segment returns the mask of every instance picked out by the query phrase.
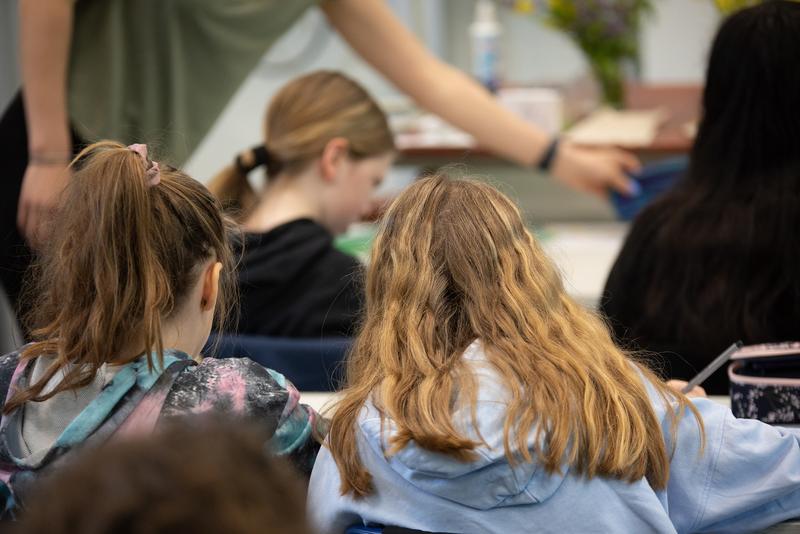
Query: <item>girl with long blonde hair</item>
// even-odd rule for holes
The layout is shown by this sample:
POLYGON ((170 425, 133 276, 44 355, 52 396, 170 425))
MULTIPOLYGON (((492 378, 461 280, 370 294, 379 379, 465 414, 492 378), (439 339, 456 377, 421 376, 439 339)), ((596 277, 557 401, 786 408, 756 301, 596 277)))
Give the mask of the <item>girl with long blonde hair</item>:
POLYGON ((272 98, 266 115, 264 141, 254 149, 242 153, 210 183, 210 190, 218 196, 245 229, 244 252, 239 273, 241 312, 238 331, 245 334, 285 337, 349 336, 353 333, 363 302, 363 274, 360 262, 333 247, 333 239, 370 210, 372 193, 381 182, 393 159, 394 142, 385 114, 374 100, 359 84, 338 72, 317 71, 292 80, 272 98), (265 185, 255 192, 248 181, 248 174, 258 168, 265 169, 265 185))
POLYGON ((326 448, 320 453, 311 478, 308 511, 321 532, 338 532, 349 523, 362 522, 446 532, 670 532, 751 530, 800 514, 800 446, 797 434, 750 420, 734 420, 729 410, 706 399, 688 400, 615 346, 604 323, 565 294, 560 275, 525 226, 517 208, 508 198, 486 184, 437 176, 420 181, 401 194, 386 213, 375 242, 367 277, 366 316, 348 363, 347 384, 333 414, 326 448))

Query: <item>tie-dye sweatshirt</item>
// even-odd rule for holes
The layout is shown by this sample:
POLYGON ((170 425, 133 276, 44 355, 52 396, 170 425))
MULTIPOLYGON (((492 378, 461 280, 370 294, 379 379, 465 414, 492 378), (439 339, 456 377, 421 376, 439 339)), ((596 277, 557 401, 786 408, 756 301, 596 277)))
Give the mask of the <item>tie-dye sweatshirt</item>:
MULTIPOLYGON (((276 454, 286 456, 306 475, 310 473, 319 447, 318 438, 324 434, 324 422, 314 410, 300 403, 300 393, 281 375, 245 358, 218 359, 207 358, 197 365, 183 352, 171 350, 164 353, 164 367, 149 368, 144 357, 119 368, 93 399, 87 399, 85 407, 80 407, 79 414, 58 434, 58 438, 43 450, 26 443, 23 436, 24 425, 43 424, 32 420, 25 410, 30 403, 3 417, 0 423, 0 475, 3 480, 10 480, 15 493, 18 487, 25 486, 72 448, 90 442, 100 442, 113 436, 148 428, 148 424, 137 424, 149 419, 150 427, 170 418, 191 415, 216 414, 246 418, 263 426, 271 437, 269 445, 276 454)), ((20 364, 18 352, 0 357, 0 396, 15 388, 27 387, 35 361, 20 364)), ((44 403, 52 403, 76 398, 74 392, 63 392, 44 403)))

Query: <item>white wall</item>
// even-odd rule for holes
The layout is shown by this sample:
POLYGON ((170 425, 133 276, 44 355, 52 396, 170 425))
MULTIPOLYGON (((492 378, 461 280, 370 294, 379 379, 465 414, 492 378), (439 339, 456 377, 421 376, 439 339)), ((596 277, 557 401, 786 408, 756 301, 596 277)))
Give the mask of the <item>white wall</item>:
POLYGON ((657 11, 643 34, 641 43, 643 60, 642 73, 644 81, 669 83, 674 82, 700 82, 704 79, 707 57, 711 42, 720 20, 720 16, 710 0, 656 0, 657 11))
MULTIPOLYGON (((641 40, 642 52, 642 80, 662 83, 683 82, 699 82, 703 79, 707 48, 720 18, 710 0, 653 0, 656 8, 654 15, 646 22, 641 40)), ((564 34, 544 25, 533 15, 521 15, 502 9, 499 13, 504 32, 503 45, 506 80, 519 83, 566 82, 581 76, 587 68, 580 52, 564 34)), ((469 41, 467 29, 473 15, 475 0, 445 0, 448 34, 448 57, 456 65, 464 69, 469 69, 469 41)))
MULTIPOLYGON (((186 170, 200 181, 207 181, 217 171, 232 161, 238 152, 257 143, 261 139, 263 118, 270 97, 285 83, 299 74, 321 68, 341 70, 361 83, 378 99, 397 96, 397 90, 355 54, 343 40, 332 30, 319 10, 313 9, 308 12, 267 54, 259 68, 247 79, 186 165, 186 170), (310 45, 309 35, 323 36, 318 43, 311 43, 311 49, 318 49, 309 62, 306 58, 293 64, 293 68, 287 68, 286 63, 297 57, 297 50, 310 45), (276 62, 281 65, 277 70, 273 66, 276 62)), ((443 32, 437 31, 442 13, 440 0, 394 0, 389 3, 401 20, 417 34, 439 56, 444 50, 443 32)))

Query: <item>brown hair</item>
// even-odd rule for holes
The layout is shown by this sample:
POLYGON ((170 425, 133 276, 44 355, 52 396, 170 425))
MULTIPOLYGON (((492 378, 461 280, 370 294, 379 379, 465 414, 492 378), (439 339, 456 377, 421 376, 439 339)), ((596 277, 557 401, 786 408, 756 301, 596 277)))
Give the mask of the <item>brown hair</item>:
MULTIPOLYGON (((341 492, 364 496, 372 491, 371 476, 360 461, 356 432, 357 416, 369 398, 384 417, 392 420, 397 427, 388 454, 394 454, 412 441, 424 449, 467 461, 475 457, 476 444, 458 429, 452 417, 456 408, 469 407, 476 426, 476 382, 462 352, 478 338, 509 395, 504 425, 504 446, 509 461, 539 461, 548 472, 558 472, 564 463, 588 479, 599 475, 633 482, 646 476, 655 489, 664 488, 668 480, 669 458, 660 422, 654 411, 644 383, 649 380, 665 402, 676 401, 679 415, 690 409, 697 418, 702 436, 702 422, 693 405, 616 347, 601 319, 574 302, 565 292, 559 273, 524 225, 518 209, 507 197, 485 184, 436 176, 415 183, 395 200, 384 217, 374 244, 367 277, 366 318, 347 363, 347 385, 332 417, 328 445, 341 473, 341 492), (530 431, 541 446, 529 451, 530 431)), ((668 406, 673 434, 679 416, 668 406)))
POLYGON ((332 71, 318 71, 300 77, 286 84, 272 99, 266 115, 263 161, 253 149, 238 155, 236 162, 223 170, 210 182, 209 188, 222 202, 225 207, 234 210, 239 218, 243 218, 255 203, 255 194, 247 180, 247 172, 260 164, 266 165, 268 177, 280 172, 295 173, 306 167, 314 158, 319 157, 330 140, 339 137, 348 140, 350 156, 356 160, 380 155, 394 150, 394 140, 385 115, 374 99, 357 83, 340 73, 332 71))
POLYGON ((102 364, 113 361, 119 364, 146 353, 151 366, 153 350, 160 362, 163 355, 161 322, 181 306, 182 300, 199 276, 198 265, 212 257, 223 264, 216 315, 218 325, 226 316, 235 297, 234 265, 228 233, 233 226, 222 217, 220 204, 203 185, 176 169, 162 167, 160 184, 148 185, 147 165, 139 154, 116 142, 105 141, 88 146, 71 163, 73 174, 63 194, 59 211, 54 217, 51 237, 28 291, 33 297, 32 315, 28 318, 34 342, 21 350, 21 361, 45 355, 54 357, 54 362, 42 378, 26 389, 15 392, 3 408, 6 414, 28 401, 43 401, 62 391, 79 388, 91 382, 102 364), (70 364, 75 364, 52 391, 42 395, 43 388, 56 373, 70 364), (132 343, 138 345, 136 354, 120 355, 121 348, 132 343))
POLYGON ((303 533, 311 533, 305 519, 303 492, 296 472, 281 459, 269 456, 266 448, 267 436, 256 428, 240 422, 193 420, 172 423, 156 433, 126 441, 111 442, 99 448, 77 452, 77 456, 35 487, 16 531, 21 534, 136 533, 303 533))

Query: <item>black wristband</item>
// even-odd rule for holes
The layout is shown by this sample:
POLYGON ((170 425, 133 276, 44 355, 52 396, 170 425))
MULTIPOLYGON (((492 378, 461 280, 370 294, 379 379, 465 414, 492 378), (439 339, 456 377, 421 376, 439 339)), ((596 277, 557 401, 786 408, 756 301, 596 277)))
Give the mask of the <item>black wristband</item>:
POLYGON ((544 171, 549 171, 557 154, 560 141, 558 137, 554 137, 548 146, 543 155, 537 164, 537 169, 544 171))

